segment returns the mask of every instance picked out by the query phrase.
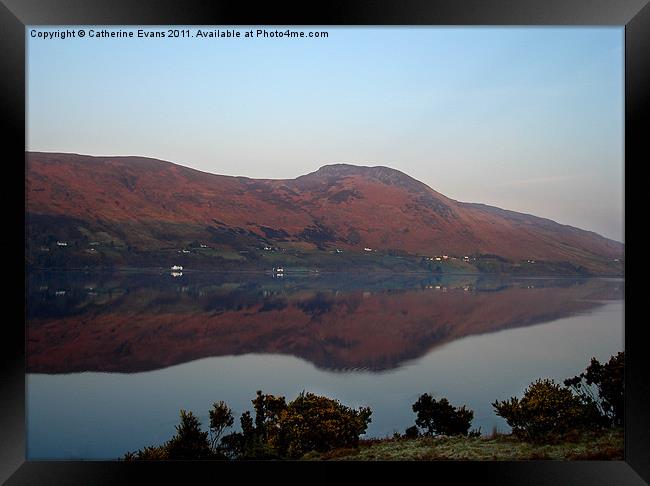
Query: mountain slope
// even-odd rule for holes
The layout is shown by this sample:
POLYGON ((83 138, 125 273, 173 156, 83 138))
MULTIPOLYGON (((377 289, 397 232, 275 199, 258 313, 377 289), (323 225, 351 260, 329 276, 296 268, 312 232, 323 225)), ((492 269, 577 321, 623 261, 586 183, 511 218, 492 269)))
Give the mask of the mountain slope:
POLYGON ((253 179, 209 174, 166 162, 140 157, 93 157, 69 154, 27 153, 26 181, 28 233, 28 261, 40 266, 70 261, 60 256, 56 241, 69 242, 68 255, 75 254, 85 266, 101 259, 103 263, 124 264, 135 254, 140 254, 203 245, 221 258, 244 262, 256 260, 263 248, 309 252, 339 249, 349 254, 364 255, 364 247, 394 255, 492 256, 499 262, 522 266, 530 260, 564 265, 589 273, 620 273, 624 248, 622 244, 589 232, 536 217, 488 206, 454 201, 401 172, 387 167, 363 167, 341 164, 324 166, 315 172, 290 180, 253 179))

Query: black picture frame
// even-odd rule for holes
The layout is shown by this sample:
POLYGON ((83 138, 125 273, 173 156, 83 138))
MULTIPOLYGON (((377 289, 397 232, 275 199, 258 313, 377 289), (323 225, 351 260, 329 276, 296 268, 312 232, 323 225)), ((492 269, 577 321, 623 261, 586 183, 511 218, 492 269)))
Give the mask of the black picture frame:
MULTIPOLYGON (((120 0, 0 0, 0 83, 2 87, 2 116, 5 120, 3 169, 11 169, 11 175, 5 178, 5 187, 21 187, 20 172, 24 177, 25 134, 25 25, 165 25, 169 24, 236 25, 606 25, 625 26, 625 219, 634 222, 636 210, 630 201, 631 194, 628 182, 648 158, 643 146, 644 126, 648 121, 650 73, 650 7, 647 0, 423 0, 389 1, 266 2, 253 6, 245 2, 190 0, 150 0, 135 2, 120 0)), ((389 467, 410 478, 429 478, 433 481, 449 476, 455 481, 472 480, 487 484, 548 484, 641 485, 650 483, 650 387, 643 374, 644 356, 641 321, 634 327, 626 318, 625 335, 626 364, 625 461, 589 461, 567 462, 542 461, 506 462, 357 463, 353 464, 280 462, 255 463, 165 462, 136 463, 87 461, 25 461, 25 286, 11 285, 5 292, 5 317, 2 324, 0 367, 0 479, 9 485, 28 484, 111 484, 150 483, 182 477, 186 483, 225 479, 234 472, 239 482, 260 474, 285 481, 344 480, 353 469, 365 481, 381 478, 389 467)), ((24 212, 17 203, 18 196, 4 190, 4 207, 11 209, 4 214, 5 233, 23 236, 3 239, 3 250, 10 275, 24 275, 24 261, 17 256, 24 253, 24 212)), ((630 316, 630 287, 636 271, 627 266, 625 280, 626 316, 630 316)), ((625 225, 626 261, 634 261, 636 253, 634 240, 630 256, 630 225, 625 225)))

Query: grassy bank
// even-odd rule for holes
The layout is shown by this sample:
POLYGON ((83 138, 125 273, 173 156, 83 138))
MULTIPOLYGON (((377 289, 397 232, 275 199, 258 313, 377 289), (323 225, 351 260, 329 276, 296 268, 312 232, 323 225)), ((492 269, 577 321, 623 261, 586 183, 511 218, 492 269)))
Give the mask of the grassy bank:
POLYGON ((337 449, 321 454, 313 452, 303 456, 303 460, 403 461, 452 460, 584 460, 622 460, 624 444, 623 429, 613 429, 598 433, 570 433, 551 443, 538 444, 522 441, 510 435, 500 434, 493 434, 489 437, 470 438, 461 436, 447 437, 423 437, 412 439, 401 438, 370 440, 361 441, 358 449, 337 449))

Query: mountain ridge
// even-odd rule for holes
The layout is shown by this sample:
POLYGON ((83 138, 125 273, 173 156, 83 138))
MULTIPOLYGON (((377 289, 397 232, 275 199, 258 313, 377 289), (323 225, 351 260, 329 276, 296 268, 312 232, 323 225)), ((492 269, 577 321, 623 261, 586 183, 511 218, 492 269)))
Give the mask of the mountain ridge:
POLYGON ((27 213, 32 221, 29 240, 63 238, 85 245, 98 233, 107 233, 122 246, 141 251, 152 251, 167 246, 187 246, 190 241, 201 240, 211 247, 225 251, 250 252, 268 246, 284 246, 294 251, 332 251, 336 249, 362 253, 368 248, 386 253, 417 256, 446 255, 457 256, 491 254, 517 265, 534 260, 570 264, 592 273, 610 273, 623 258, 625 245, 592 232, 539 217, 479 203, 460 202, 447 197, 401 171, 384 166, 358 166, 350 164, 327 164, 312 172, 292 179, 262 179, 214 174, 147 157, 96 157, 64 153, 26 152, 27 213))

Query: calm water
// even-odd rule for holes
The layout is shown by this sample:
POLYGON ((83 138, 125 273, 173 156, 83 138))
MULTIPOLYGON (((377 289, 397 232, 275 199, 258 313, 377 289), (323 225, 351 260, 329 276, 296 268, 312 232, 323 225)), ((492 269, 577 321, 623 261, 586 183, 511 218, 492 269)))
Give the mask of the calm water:
POLYGON ((490 402, 519 394, 537 377, 568 378, 584 369, 593 355, 602 361, 623 349, 623 280, 614 279, 503 279, 467 277, 377 276, 328 275, 274 278, 270 275, 236 275, 189 273, 174 278, 164 271, 133 274, 47 273, 28 276, 27 458, 32 459, 112 459, 147 445, 160 444, 173 435, 180 408, 192 410, 207 424, 207 412, 213 402, 224 399, 237 414, 252 409, 250 401, 258 389, 292 399, 303 390, 337 398, 348 406, 371 406, 373 413, 367 436, 386 436, 412 425, 415 417, 410 407, 426 391, 474 409, 474 426, 489 434, 493 426, 508 431, 506 423, 494 414, 490 402))

